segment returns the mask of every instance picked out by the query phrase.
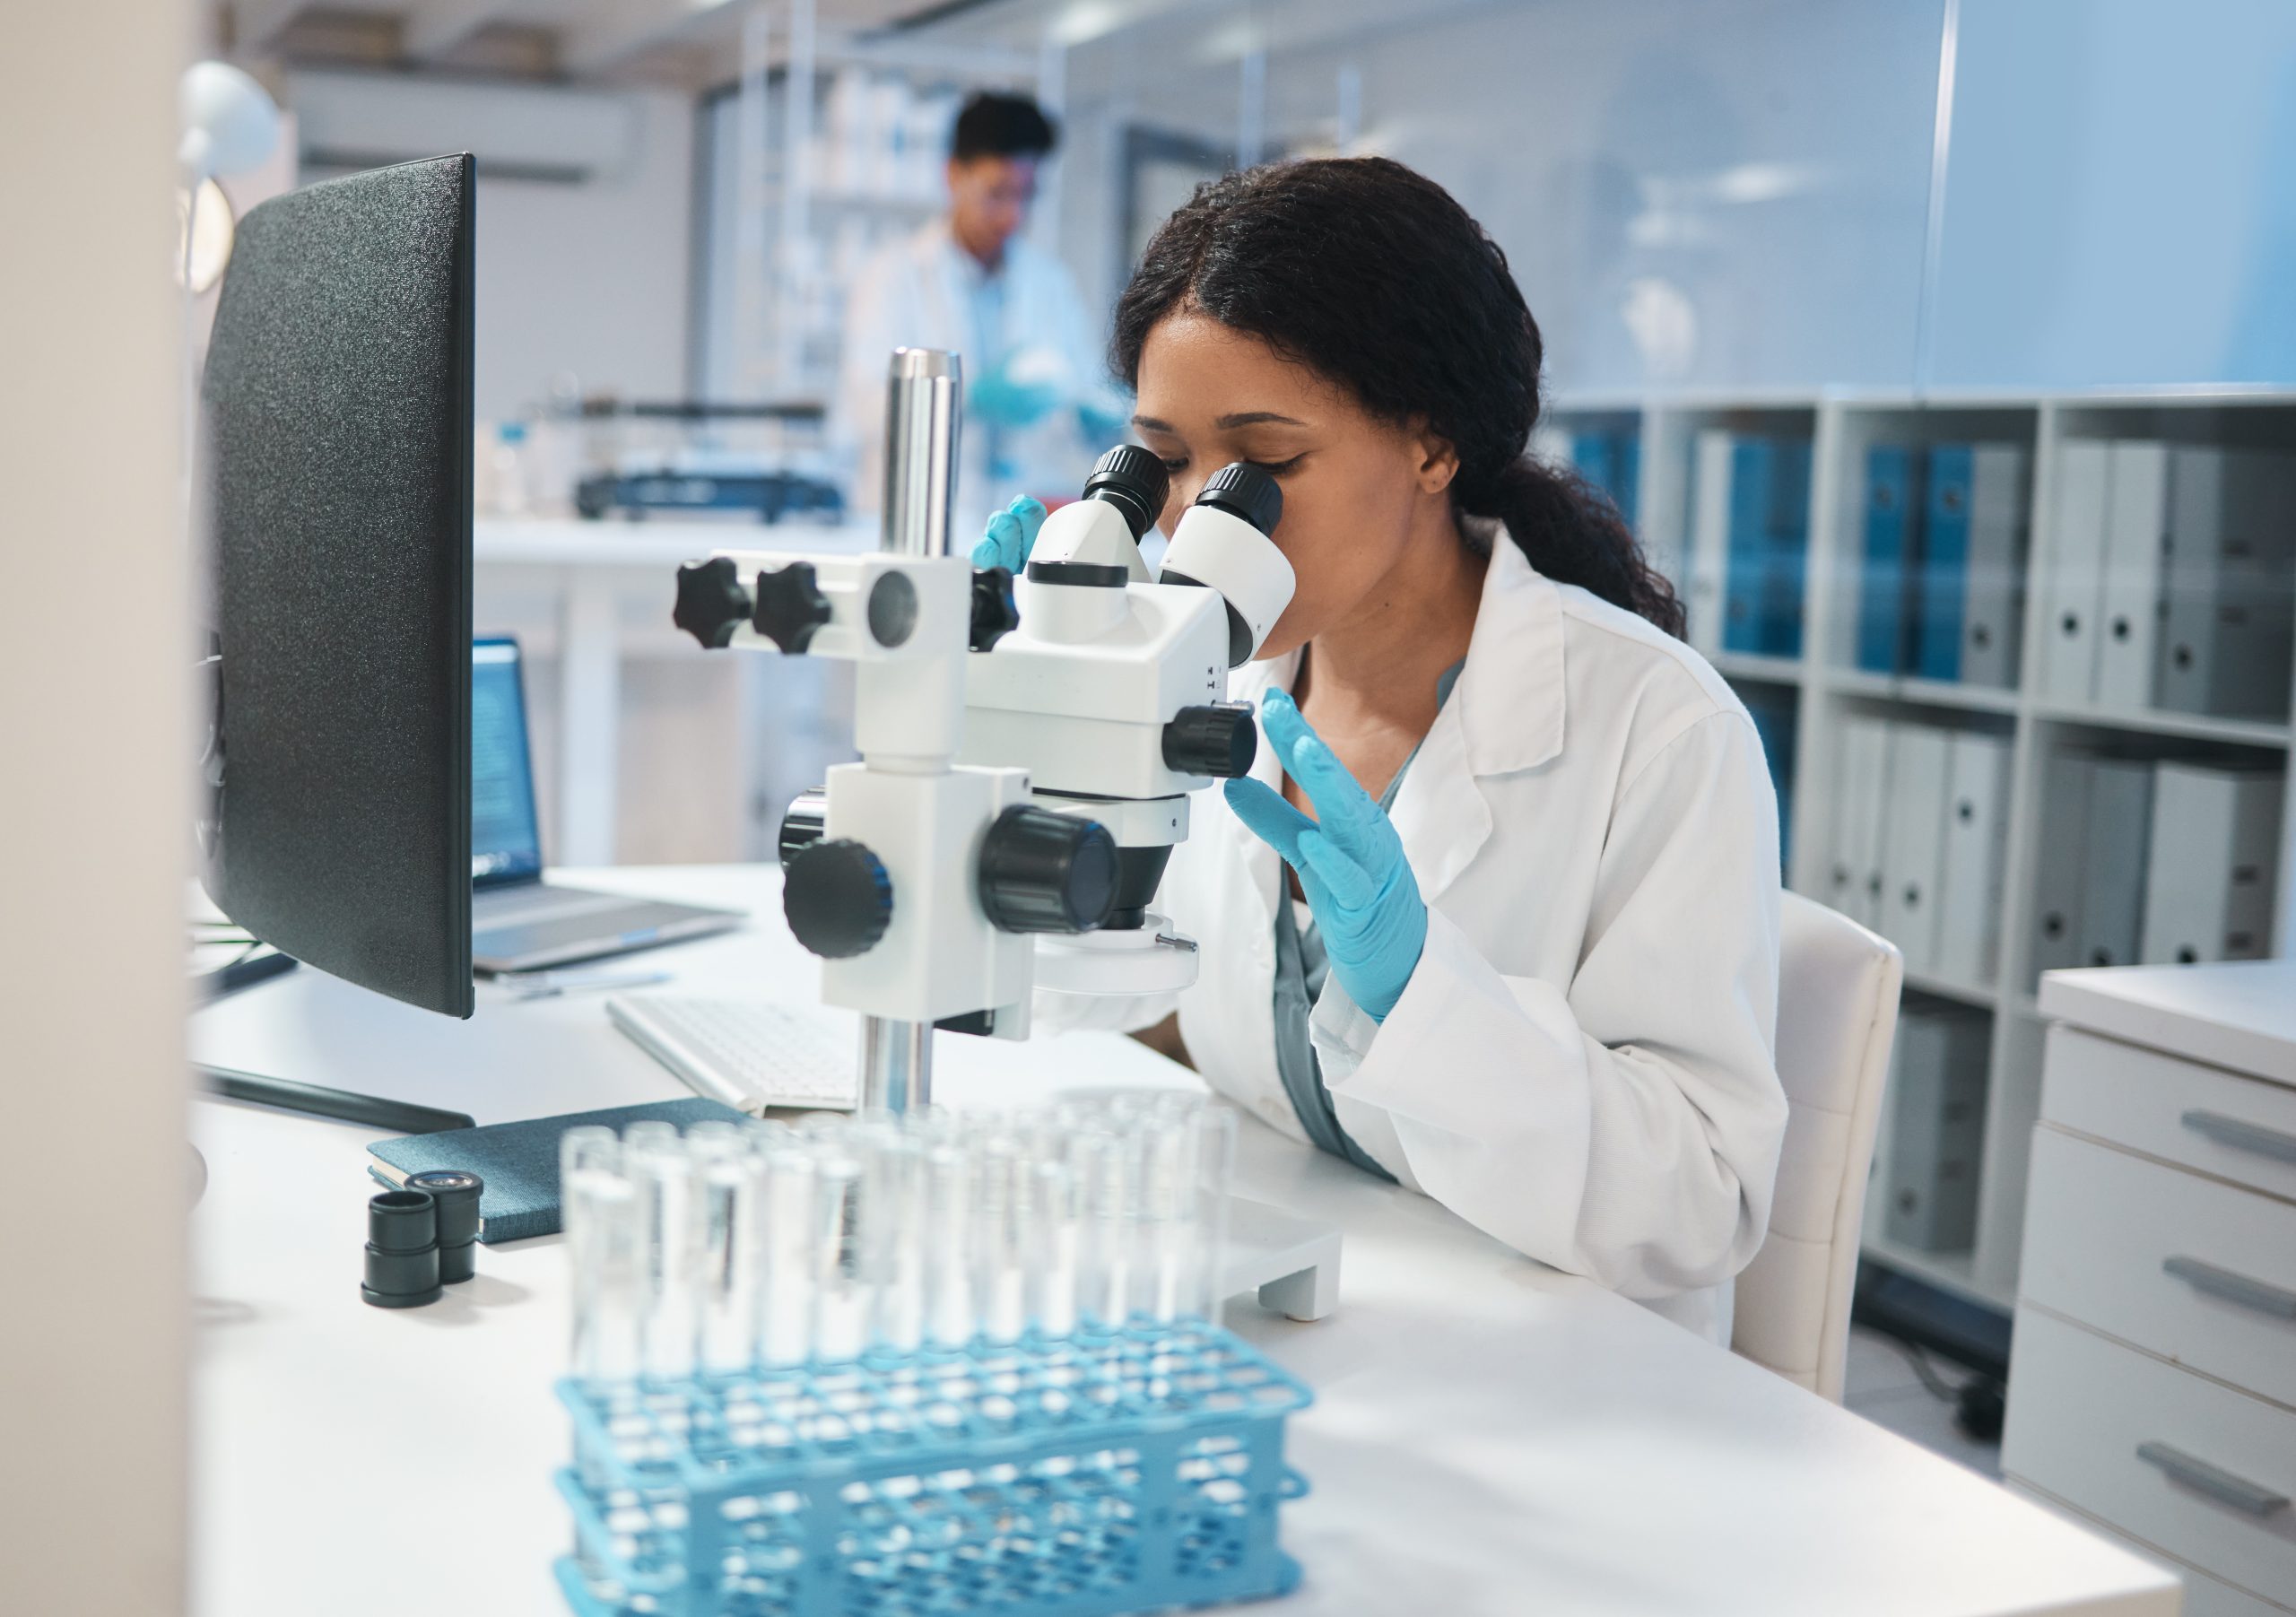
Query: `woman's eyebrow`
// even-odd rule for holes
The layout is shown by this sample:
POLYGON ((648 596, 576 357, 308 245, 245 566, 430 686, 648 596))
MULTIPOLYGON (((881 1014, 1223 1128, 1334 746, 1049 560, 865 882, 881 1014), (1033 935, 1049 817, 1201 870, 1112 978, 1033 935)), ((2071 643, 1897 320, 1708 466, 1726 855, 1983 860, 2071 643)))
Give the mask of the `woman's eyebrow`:
POLYGON ((1223 430, 1257 424, 1278 424, 1305 426, 1309 424, 1295 418, 1269 411, 1254 411, 1222 415, 1215 420, 1214 426, 1223 430))
POLYGON ((1144 430, 1158 431, 1177 436, 1176 430, 1169 423, 1160 419, 1135 413, 1131 419, 1134 426, 1144 430))

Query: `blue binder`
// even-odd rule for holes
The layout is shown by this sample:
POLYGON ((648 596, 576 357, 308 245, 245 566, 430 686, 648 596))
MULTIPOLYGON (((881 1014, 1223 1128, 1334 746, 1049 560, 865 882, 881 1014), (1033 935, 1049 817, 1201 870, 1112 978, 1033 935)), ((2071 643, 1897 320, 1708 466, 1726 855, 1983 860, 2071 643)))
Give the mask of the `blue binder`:
POLYGON ((1866 498, 1861 559, 1856 662, 1860 670, 1886 674, 1902 674, 1910 666, 1910 594, 1917 551, 1920 453, 1910 446, 1882 444, 1869 449, 1866 471, 1866 498))
POLYGON ((1639 433, 1628 432, 1620 436, 1616 443, 1615 480, 1610 486, 1615 503, 1630 532, 1637 532, 1639 457, 1639 433))
POLYGON ((1732 445, 1732 474, 1724 589, 1722 646, 1728 652, 1758 654, 1770 650, 1767 618, 1773 513, 1772 487, 1777 446, 1765 439, 1740 439, 1732 445))
POLYGON ((1635 527, 1639 455, 1639 435, 1633 431, 1606 432, 1587 430, 1571 435, 1571 457, 1574 467, 1590 483, 1608 494, 1631 532, 1635 527))
POLYGON ((1770 655, 1792 659, 1802 654, 1813 444, 1806 439, 1779 440, 1774 443, 1766 554, 1763 574, 1761 649, 1770 655))
POLYGON ((1930 452, 1918 576, 1914 671, 1925 679, 1959 681, 1968 585, 1970 507, 1974 458, 1971 445, 1938 445, 1930 452))

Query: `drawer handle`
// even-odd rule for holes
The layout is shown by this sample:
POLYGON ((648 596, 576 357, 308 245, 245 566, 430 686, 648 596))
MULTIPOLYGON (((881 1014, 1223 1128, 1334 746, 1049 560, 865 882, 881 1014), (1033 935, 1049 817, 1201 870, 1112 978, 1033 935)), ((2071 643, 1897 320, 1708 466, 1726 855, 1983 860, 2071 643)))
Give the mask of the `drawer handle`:
POLYGON ((2165 1444, 2149 1440, 2140 1444, 2135 1452, 2139 1460, 2157 1467, 2172 1479, 2258 1518, 2268 1517, 2290 1505, 2289 1498, 2211 1465, 2165 1444))
POLYGON ((2196 1258, 2179 1255, 2163 1260, 2163 1272, 2190 1283, 2197 1290, 2280 1318, 2296 1320, 2296 1291, 2214 1265, 2196 1258))
POLYGON ((2296 1135, 2220 1113, 2199 1109, 2186 1110, 2179 1118, 2184 1126, 2224 1145, 2296 1163, 2296 1135))

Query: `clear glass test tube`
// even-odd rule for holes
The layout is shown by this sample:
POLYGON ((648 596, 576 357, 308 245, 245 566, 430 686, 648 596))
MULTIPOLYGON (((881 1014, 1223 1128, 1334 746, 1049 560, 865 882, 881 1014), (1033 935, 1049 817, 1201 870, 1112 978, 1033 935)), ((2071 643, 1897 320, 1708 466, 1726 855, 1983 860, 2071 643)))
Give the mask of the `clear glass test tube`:
POLYGON ((818 1193, 814 1157, 792 1136, 763 1143, 757 1153, 763 1173, 762 1240, 759 1335, 761 1361, 768 1366, 787 1368, 803 1363, 812 1356, 816 1292, 818 1193))
POLYGON ((587 1381, 606 1382, 635 1377, 639 1366, 640 1327, 643 1316, 643 1267, 639 1235, 637 1187, 624 1169, 622 1143, 609 1128, 587 1127, 570 1130, 561 1140, 561 1210, 572 1287, 570 1374, 587 1381))
POLYGON ((972 1176, 970 1155, 961 1137, 952 1131, 929 1138, 923 1152, 922 1252, 926 1293, 926 1340, 933 1346, 951 1352, 965 1347, 979 1330, 970 1257, 972 1176))
POLYGON ((624 1139, 624 1161, 636 1187, 645 1291, 640 1344, 641 1375, 656 1381, 679 1380, 693 1374, 698 1332, 700 1257, 700 1203, 693 1158, 675 1131, 662 1125, 665 1134, 634 1124, 624 1139))
POLYGON ((761 1313, 760 1290, 764 1279, 765 1162, 728 1126, 733 1137, 723 1145, 706 1140, 697 1156, 696 1171, 700 1227, 700 1272, 698 1300, 697 1352, 700 1369, 707 1375, 729 1376, 746 1371, 758 1359, 761 1313))
POLYGON ((1121 1330, 1130 1319, 1135 1286, 1135 1189, 1136 1152, 1130 1139, 1104 1127, 1080 1133, 1072 1143, 1071 1158, 1078 1176, 1083 1204, 1080 1322, 1107 1331, 1121 1330))
POLYGON ((925 1341, 926 1299, 924 1214, 924 1154, 919 1143, 902 1130, 888 1128, 868 1143, 862 1153, 865 1175, 863 1213, 864 1266, 866 1282, 874 1293, 872 1345, 879 1352, 899 1354, 914 1353, 925 1341))
POLYGON ((1057 1339, 1071 1336, 1077 1329, 1082 1295, 1081 1264, 1084 1229, 1083 1197, 1075 1169, 1060 1155, 1040 1152, 1032 1156, 1026 1168, 1032 1182, 1033 1213, 1027 1233, 1032 1250, 1029 1266, 1033 1288, 1030 1308, 1031 1328, 1040 1336, 1057 1339))
POLYGON ((835 1140, 821 1140, 814 1147, 814 1218, 813 1225, 813 1334, 811 1357, 827 1363, 857 1359, 869 1343, 873 1299, 864 1269, 865 1181, 859 1158, 835 1140))
POLYGON ((978 1141, 972 1152, 970 1253, 980 1334, 992 1343, 1009 1343, 1019 1340, 1028 1326, 1031 1287, 1028 1267, 1031 1185, 1020 1142, 1007 1134, 978 1141))

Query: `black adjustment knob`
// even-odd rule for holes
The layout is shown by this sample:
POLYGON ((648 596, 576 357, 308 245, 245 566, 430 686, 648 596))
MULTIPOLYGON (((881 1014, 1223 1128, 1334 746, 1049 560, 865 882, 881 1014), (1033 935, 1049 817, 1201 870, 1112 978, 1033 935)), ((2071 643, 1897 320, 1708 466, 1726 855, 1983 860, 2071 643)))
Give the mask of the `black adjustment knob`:
POLYGON ((806 848, 820 840, 825 835, 827 802, 825 787, 816 787, 803 793, 794 799, 786 812, 780 829, 778 846, 779 861, 785 871, 806 848))
POLYGON ((1169 494, 1170 472, 1160 457, 1142 446, 1126 444, 1116 447, 1102 456, 1083 486, 1083 498, 1114 504, 1123 514, 1135 543, 1157 522, 1169 494))
POLYGON ((970 648, 974 652, 989 652, 999 639, 1020 626, 1011 570, 999 567, 974 569, 971 585, 970 648))
POLYGON ((754 604, 750 591, 741 584, 736 565, 730 558, 718 557, 678 568, 677 594, 673 613, 674 626, 693 635, 705 648, 725 648, 735 629, 751 618, 754 604))
POLYGON ((787 655, 803 654, 815 633, 832 620, 832 605, 819 588, 816 572, 812 564, 800 561, 756 577, 752 622, 757 630, 773 641, 787 655))
POLYGON ((1280 484, 1268 473, 1248 463, 1237 461, 1214 472, 1193 503, 1220 507, 1246 520, 1264 535, 1271 535, 1281 520, 1283 501, 1280 484))
POLYGON ((1184 708, 1163 727, 1161 752, 1166 766, 1178 774, 1208 776, 1216 778, 1239 778, 1248 774, 1257 752, 1257 730, 1250 705, 1239 702, 1221 702, 1184 708))
POLYGON ((865 953, 883 939, 892 916, 893 898, 891 882, 881 861, 864 844, 847 839, 816 840, 789 862, 785 879, 783 909, 793 934, 807 950, 825 959, 846 959, 865 953))
POLYGON ((983 908, 993 924, 1005 932, 1072 934, 1096 930, 1107 921, 1114 906, 1118 878, 1118 851, 1109 832, 1097 822, 1024 804, 1004 809, 985 834, 978 866, 978 889, 983 908))

